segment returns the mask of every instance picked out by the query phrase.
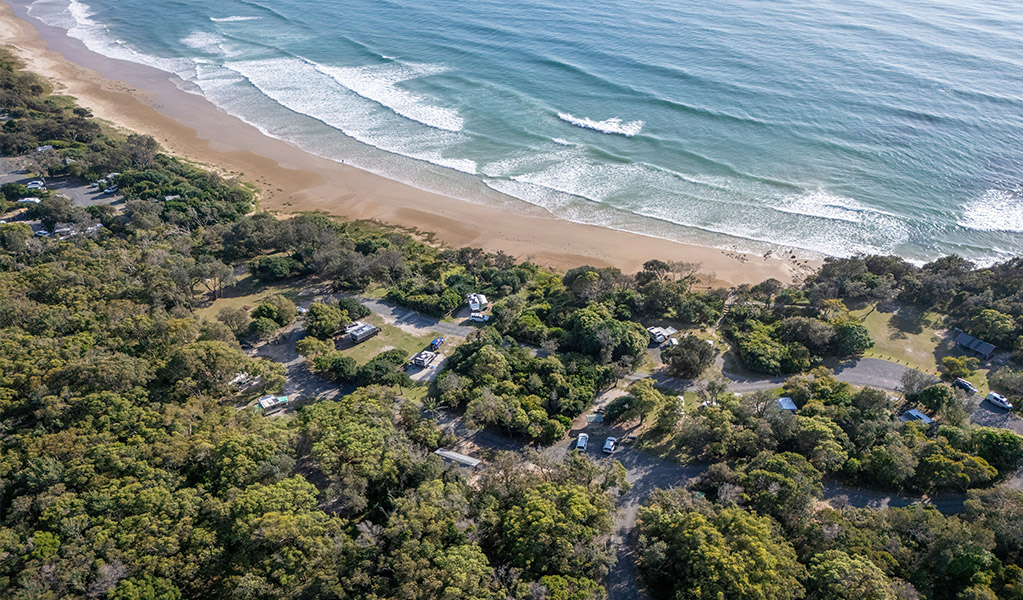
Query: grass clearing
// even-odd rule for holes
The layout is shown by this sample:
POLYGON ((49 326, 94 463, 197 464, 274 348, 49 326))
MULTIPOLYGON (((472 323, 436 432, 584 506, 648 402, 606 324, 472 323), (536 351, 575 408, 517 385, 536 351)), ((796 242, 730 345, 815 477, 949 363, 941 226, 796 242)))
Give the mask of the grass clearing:
POLYGON ((884 359, 899 363, 938 376, 938 362, 942 356, 949 355, 942 352, 940 346, 944 340, 937 332, 942 328, 939 316, 910 306, 901 306, 894 312, 883 312, 872 306, 864 309, 853 311, 852 315, 860 319, 869 332, 875 343, 874 347, 863 353, 865 357, 884 359))
POLYGON ((250 274, 246 274, 239 279, 235 285, 225 289, 222 297, 217 299, 208 306, 194 310, 198 316, 214 320, 221 309, 228 308, 238 308, 246 306, 254 308, 266 297, 279 294, 291 300, 297 304, 303 297, 314 295, 308 287, 308 281, 300 278, 279 281, 272 284, 263 284, 250 274))
POLYGON ((342 350, 345 354, 353 358, 361 365, 366 363, 383 351, 396 348, 406 353, 409 357, 426 348, 435 337, 440 337, 440 334, 433 332, 419 336, 408 333, 396 326, 387 324, 382 317, 376 314, 372 314, 359 321, 371 323, 381 329, 380 333, 366 341, 349 348, 342 350))

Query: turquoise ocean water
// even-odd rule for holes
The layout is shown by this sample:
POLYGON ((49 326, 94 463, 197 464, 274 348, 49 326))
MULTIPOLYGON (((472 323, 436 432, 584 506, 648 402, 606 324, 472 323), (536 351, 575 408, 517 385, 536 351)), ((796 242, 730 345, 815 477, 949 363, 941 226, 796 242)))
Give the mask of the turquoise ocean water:
POLYGON ((403 0, 86 0, 39 0, 28 3, 31 16, 65 29, 96 52, 153 66, 171 73, 178 84, 264 130, 320 155, 355 164, 427 189, 465 196, 467 189, 506 194, 568 219, 724 247, 762 252, 771 243, 841 256, 864 252, 896 253, 918 261, 954 251, 983 263, 1023 252, 1023 9, 1017 0, 718 0, 714 1, 618 0, 503 1, 403 0))

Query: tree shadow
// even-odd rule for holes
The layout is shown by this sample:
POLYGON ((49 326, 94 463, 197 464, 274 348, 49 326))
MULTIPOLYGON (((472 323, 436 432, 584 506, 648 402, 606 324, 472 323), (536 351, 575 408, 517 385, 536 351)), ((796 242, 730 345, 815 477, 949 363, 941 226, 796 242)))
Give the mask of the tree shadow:
POLYGON ((924 332, 925 327, 929 325, 925 312, 915 307, 899 306, 892 314, 888 321, 889 339, 906 339, 910 335, 918 335, 924 332))

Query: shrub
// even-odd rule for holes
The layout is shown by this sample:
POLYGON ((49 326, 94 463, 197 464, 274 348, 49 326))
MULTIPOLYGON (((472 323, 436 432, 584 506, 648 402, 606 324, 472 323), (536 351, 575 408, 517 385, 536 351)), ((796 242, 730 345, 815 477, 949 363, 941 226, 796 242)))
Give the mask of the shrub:
POLYGON ((358 370, 357 362, 352 358, 339 351, 330 351, 313 358, 314 368, 328 379, 339 382, 351 382, 355 380, 358 370))
POLYGON ((718 353, 717 349, 713 345, 693 335, 687 335, 678 340, 678 345, 669 347, 662 352, 662 358, 668 365, 669 370, 675 375, 690 379, 695 379, 712 364, 718 353))
POLYGON ((337 303, 338 308, 346 312, 351 320, 357 320, 366 317, 371 313, 370 309, 365 306, 354 299, 350 298, 341 298, 337 303))
POLYGON ((298 314, 296 306, 293 302, 282 296, 276 295, 266 299, 252 312, 252 317, 257 320, 261 318, 269 319, 277 323, 278 326, 283 327, 293 322, 298 314))
POLYGON ((265 317, 258 317, 251 322, 250 327, 251 333, 260 339, 265 340, 273 336, 280 327, 278 323, 272 319, 265 317))
POLYGON ((979 359, 972 357, 954 357, 951 356, 942 358, 942 370, 947 379, 966 378, 972 376, 979 365, 979 359))
POLYGON ((835 324, 835 335, 832 342, 834 353, 838 356, 852 356, 861 354, 870 348, 874 346, 874 342, 865 326, 860 323, 853 321, 846 321, 835 324))
POLYGON ((256 277, 258 279, 263 282, 272 282, 287 278, 296 273, 301 269, 301 264, 297 261, 289 257, 279 256, 258 257, 250 262, 250 269, 256 277))
POLYGON ((322 303, 316 302, 311 304, 305 318, 306 327, 309 334, 317 338, 324 339, 329 338, 350 321, 348 314, 339 308, 322 303))

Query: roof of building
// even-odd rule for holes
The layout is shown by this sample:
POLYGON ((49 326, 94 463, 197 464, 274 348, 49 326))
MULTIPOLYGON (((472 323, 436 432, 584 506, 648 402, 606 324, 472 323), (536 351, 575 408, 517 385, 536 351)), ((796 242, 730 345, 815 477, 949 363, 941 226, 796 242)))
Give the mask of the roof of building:
POLYGON ((958 329, 954 330, 955 336, 955 342, 959 345, 985 356, 989 356, 995 351, 996 347, 992 344, 983 341, 967 334, 958 329))
POLYGON ((271 408, 288 402, 288 396, 278 396, 268 395, 258 399, 258 402, 261 407, 265 409, 271 408))
POLYGON ((669 326, 670 327, 648 327, 647 330, 650 334, 655 336, 660 335, 667 337, 671 336, 678 332, 678 330, 674 328, 669 326))
POLYGON ((930 424, 933 422, 931 418, 916 409, 910 409, 904 413, 899 417, 901 422, 915 421, 919 421, 925 424, 930 424))
POLYGON ((788 397, 780 397, 775 400, 776 405, 783 410, 794 412, 796 412, 798 409, 796 405, 792 399, 788 397))
POLYGON ((444 449, 438 449, 433 452, 445 460, 454 462, 467 467, 474 468, 480 465, 483 461, 460 453, 444 449))

